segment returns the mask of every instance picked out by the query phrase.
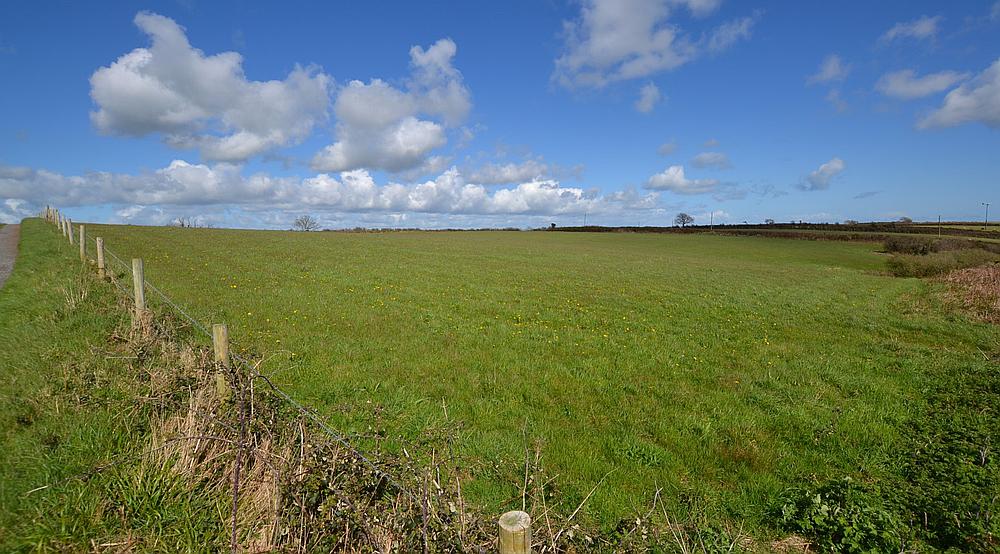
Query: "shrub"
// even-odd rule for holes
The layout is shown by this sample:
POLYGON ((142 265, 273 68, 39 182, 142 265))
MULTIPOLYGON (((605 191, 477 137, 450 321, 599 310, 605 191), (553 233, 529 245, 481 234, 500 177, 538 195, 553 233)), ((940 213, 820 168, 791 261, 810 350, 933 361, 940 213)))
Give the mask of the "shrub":
POLYGON ((829 481, 814 489, 788 489, 782 497, 777 519, 780 526, 789 531, 805 535, 816 541, 822 551, 845 553, 897 552, 902 548, 901 522, 897 515, 886 506, 877 488, 864 486, 849 478, 829 481))
POLYGON ((981 266, 986 264, 1000 262, 1000 255, 980 249, 967 249, 931 253, 926 255, 896 254, 887 261, 888 269, 892 275, 900 277, 927 277, 941 275, 959 269, 981 266))
POLYGON ((923 237, 907 236, 890 236, 884 242, 884 248, 886 252, 916 255, 926 255, 932 251, 932 241, 923 237))

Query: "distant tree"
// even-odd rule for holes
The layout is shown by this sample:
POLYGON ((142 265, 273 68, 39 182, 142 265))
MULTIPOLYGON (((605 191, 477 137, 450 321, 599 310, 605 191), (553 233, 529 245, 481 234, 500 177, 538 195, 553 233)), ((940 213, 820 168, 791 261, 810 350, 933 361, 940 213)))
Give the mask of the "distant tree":
POLYGON ((844 221, 844 224, 849 225, 857 225, 859 222, 856 220, 850 219, 848 219, 844 221))
POLYGON ((173 220, 172 225, 183 228, 212 228, 213 224, 204 222, 197 217, 179 217, 173 220))
POLYGON ((683 227, 694 222, 694 217, 686 213, 682 212, 678 213, 674 220, 675 225, 679 225, 683 227))
POLYGON ((770 218, 768 218, 764 220, 764 223, 767 225, 773 225, 775 224, 775 220, 770 218))
POLYGON ((293 229, 299 231, 315 231, 320 229, 319 224, 316 219, 309 215, 303 215, 295 219, 293 226, 293 229))
POLYGON ((554 229, 553 230, 556 228, 556 224, 554 223, 550 223, 550 229, 554 229))
POLYGON ((913 220, 909 217, 905 216, 901 216, 898 221, 901 223, 908 224, 913 223, 913 220))

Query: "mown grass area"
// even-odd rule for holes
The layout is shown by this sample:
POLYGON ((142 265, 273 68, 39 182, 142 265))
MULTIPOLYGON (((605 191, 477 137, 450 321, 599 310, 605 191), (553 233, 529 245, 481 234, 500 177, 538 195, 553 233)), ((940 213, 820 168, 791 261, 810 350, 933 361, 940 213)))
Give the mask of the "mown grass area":
POLYGON ((383 435, 377 447, 392 449, 431 430, 458 427, 455 449, 472 461, 467 498, 496 512, 520 506, 526 450, 539 446, 560 511, 571 511, 600 482, 578 518, 608 528, 649 506, 657 488, 677 519, 703 518, 713 523, 742 522, 753 536, 773 535, 766 508, 786 487, 848 475, 866 482, 897 474, 908 423, 926 407, 925 390, 946 375, 991 367, 983 352, 997 351, 998 331, 939 309, 929 283, 885 276, 879 245, 697 235, 482 232, 310 233, 102 226, 87 228, 123 258, 144 257, 147 278, 205 322, 228 322, 233 341, 267 358, 265 370, 298 399, 318 409, 342 431, 383 435))
POLYGON ((0 291, 0 429, 0 552, 43 551, 76 552, 111 549, 138 551, 216 551, 227 544, 218 513, 225 509, 225 499, 210 498, 181 481, 165 467, 150 465, 137 455, 147 446, 150 424, 149 371, 157 365, 155 354, 137 362, 111 338, 128 318, 108 285, 97 282, 91 270, 82 268, 77 253, 53 227, 33 218, 22 223, 20 253, 13 274, 0 291))

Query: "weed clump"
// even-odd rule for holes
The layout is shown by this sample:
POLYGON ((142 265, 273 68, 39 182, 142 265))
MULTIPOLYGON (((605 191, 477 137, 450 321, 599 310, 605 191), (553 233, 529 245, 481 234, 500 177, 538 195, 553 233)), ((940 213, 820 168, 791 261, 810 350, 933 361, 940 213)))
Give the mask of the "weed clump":
POLYGON ((881 552, 896 552, 900 550, 903 542, 900 530, 904 527, 895 512, 886 505, 878 488, 873 485, 863 485, 849 478, 827 481, 815 488, 793 488, 786 491, 782 496, 775 515, 776 522, 784 529, 812 537, 823 551, 842 553, 881 552))
POLYGON ((965 269, 952 272, 944 277, 944 281, 953 287, 952 297, 958 299, 965 308, 972 311, 976 316, 985 321, 993 323, 1000 323, 1000 265, 993 265, 965 269))
POLYGON ((899 277, 931 277, 945 274, 956 270, 986 265, 1000 262, 1000 254, 993 253, 982 249, 964 249, 929 253, 924 255, 904 254, 896 254, 888 260, 887 264, 890 274, 899 277))

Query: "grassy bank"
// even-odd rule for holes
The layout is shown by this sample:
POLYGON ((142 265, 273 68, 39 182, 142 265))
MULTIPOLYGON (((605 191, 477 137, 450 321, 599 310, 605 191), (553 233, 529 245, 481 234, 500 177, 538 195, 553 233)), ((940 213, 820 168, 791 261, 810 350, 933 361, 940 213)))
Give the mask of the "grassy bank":
POLYGON ((146 258, 148 278, 204 321, 227 321, 236 341, 267 357, 266 369, 297 398, 317 408, 340 429, 380 435, 376 446, 392 450, 398 438, 412 439, 429 429, 458 425, 456 448, 473 461, 467 498, 497 512, 520 504, 525 452, 538 448, 560 510, 571 511, 599 483, 578 517, 608 529, 648 506, 657 489, 678 518, 702 517, 715 523, 745 522, 752 535, 774 533, 764 507, 789 486, 848 475, 867 481, 897 474, 907 424, 927 407, 924 392, 939 376, 989 366, 981 352, 995 350, 997 330, 939 312, 928 283, 880 275, 884 262, 871 245, 714 236, 537 233, 450 233, 324 234, 92 226, 122 256, 146 258))
POLYGON ((0 291, 0 367, 4 368, 0 395, 0 491, 0 551, 82 551, 112 549, 146 551, 213 551, 226 545, 219 519, 205 516, 226 508, 181 482, 164 467, 147 465, 134 457, 148 444, 149 422, 155 407, 149 404, 149 369, 158 362, 154 354, 139 362, 113 338, 129 317, 118 303, 109 285, 97 282, 58 233, 39 220, 26 220, 22 226, 20 254, 12 277, 0 291))

